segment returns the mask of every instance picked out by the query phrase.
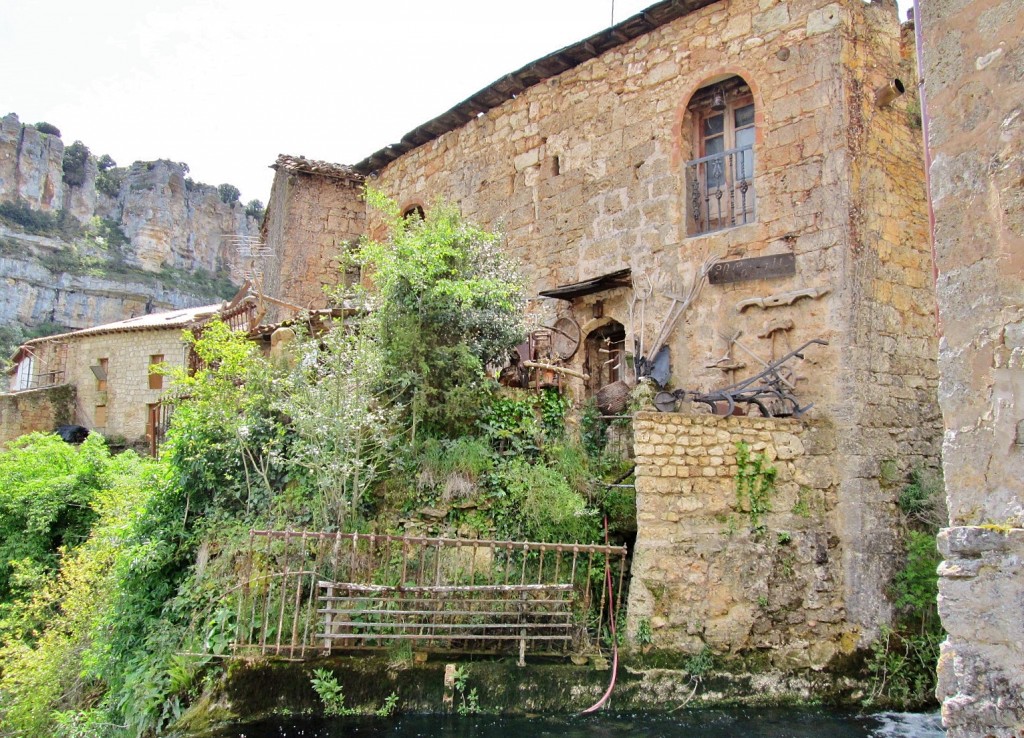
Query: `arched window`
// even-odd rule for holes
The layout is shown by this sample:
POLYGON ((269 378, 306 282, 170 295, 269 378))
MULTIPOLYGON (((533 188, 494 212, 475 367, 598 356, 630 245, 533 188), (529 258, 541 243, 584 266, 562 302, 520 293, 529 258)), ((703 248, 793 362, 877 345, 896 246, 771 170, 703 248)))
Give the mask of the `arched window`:
POLYGON ((413 218, 417 218, 421 220, 425 220, 425 212, 423 208, 420 204, 412 204, 404 209, 401 216, 405 219, 413 218))
POLYGON ((688 130, 682 132, 692 137, 692 159, 685 164, 685 179, 688 192, 688 235, 700 235, 751 222, 756 218, 756 199, 754 185, 755 161, 755 106, 749 85, 739 76, 731 76, 700 88, 693 96, 687 108, 688 130))

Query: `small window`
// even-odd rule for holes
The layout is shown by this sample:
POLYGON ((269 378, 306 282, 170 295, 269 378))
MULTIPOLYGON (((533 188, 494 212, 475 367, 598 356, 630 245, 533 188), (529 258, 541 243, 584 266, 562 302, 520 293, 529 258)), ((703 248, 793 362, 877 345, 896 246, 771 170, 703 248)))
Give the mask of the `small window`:
POLYGON ((695 94, 688 107, 688 115, 692 122, 694 133, 694 158, 685 165, 689 201, 688 234, 698 235, 752 222, 755 218, 754 167, 755 157, 755 108, 750 89, 740 77, 731 78, 703 88, 695 94))
POLYGON ((94 420, 94 426, 98 428, 105 428, 107 424, 107 405, 95 405, 94 420))
POLYGON ((97 383, 96 387, 97 391, 107 391, 108 371, 108 358, 100 358, 98 361, 98 366, 93 368, 93 372, 97 379, 97 383))
POLYGON ((27 390, 33 387, 33 380, 35 360, 33 354, 28 354, 18 363, 14 382, 13 391, 22 391, 27 390))
POLYGON ((163 377, 158 368, 164 361, 164 355, 160 354, 150 356, 148 377, 149 389, 155 390, 159 390, 163 388, 163 377))

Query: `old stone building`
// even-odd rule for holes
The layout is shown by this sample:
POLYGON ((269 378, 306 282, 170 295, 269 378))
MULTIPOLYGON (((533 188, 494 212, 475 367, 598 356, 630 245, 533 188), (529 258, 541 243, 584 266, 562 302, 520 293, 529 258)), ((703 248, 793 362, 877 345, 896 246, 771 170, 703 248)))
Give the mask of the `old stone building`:
POLYGON ((936 260, 939 273, 937 292, 943 338, 939 359, 941 371, 940 399, 945 423, 943 459, 951 526, 940 534, 940 548, 945 559, 940 568, 939 610, 948 635, 939 663, 939 697, 944 699, 943 716, 950 738, 1024 737, 1024 460, 1024 135, 1024 48, 1021 25, 1024 6, 1019 0, 987 2, 931 0, 924 6, 922 20, 927 121, 929 125, 931 199, 934 207, 936 260))
POLYGON ((183 330, 217 314, 221 304, 148 315, 31 341, 22 346, 15 355, 8 394, 0 395, 0 444, 32 431, 51 432, 57 425, 73 423, 102 433, 109 438, 120 438, 139 444, 152 440, 163 418, 160 412, 160 402, 167 379, 153 369, 159 365, 183 367, 186 357, 187 346, 182 337, 183 330))
POLYGON ((893 615, 885 591, 899 557, 897 482, 915 467, 937 465, 939 439, 934 298, 916 97, 898 79, 914 80, 912 32, 901 28, 893 3, 749 0, 662 1, 624 22, 515 71, 351 168, 283 156, 279 162, 265 230, 269 248, 280 257, 277 293, 294 302, 318 305, 321 284, 349 241, 378 223, 358 200, 362 180, 394 197, 405 211, 428 208, 439 199, 455 202, 467 218, 504 232, 507 250, 518 259, 531 287, 531 314, 540 326, 561 326, 576 338, 560 358, 591 380, 568 379, 568 391, 579 400, 614 382, 632 383, 641 358, 662 368, 665 387, 710 390, 756 375, 767 363, 816 338, 787 376, 803 406, 815 404, 802 418, 715 417, 682 403, 678 413, 640 414, 636 420, 638 523, 629 605, 630 629, 648 621, 656 646, 690 651, 705 643, 720 651, 767 653, 772 667, 821 668, 870 640, 893 615), (737 443, 744 442, 778 468, 776 497, 758 535, 735 491, 737 443), (678 303, 695 284, 703 287, 682 313, 678 303))

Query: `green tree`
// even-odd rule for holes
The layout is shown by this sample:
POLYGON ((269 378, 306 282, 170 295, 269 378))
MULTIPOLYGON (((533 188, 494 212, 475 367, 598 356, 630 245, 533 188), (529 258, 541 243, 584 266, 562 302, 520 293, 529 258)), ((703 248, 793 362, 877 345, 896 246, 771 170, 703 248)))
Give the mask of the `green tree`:
POLYGON ((85 184, 87 165, 92 152, 80 141, 76 141, 65 148, 63 158, 63 181, 71 187, 78 187, 85 184))
POLYGON ((68 444, 55 435, 31 434, 12 441, 6 451, 0 452, 0 604, 9 601, 12 594, 12 573, 16 570, 52 571, 56 566, 60 550, 73 548, 86 540, 95 516, 90 504, 98 491, 105 483, 111 461, 102 436, 91 435, 79 448, 68 444))
POLYGON ((265 209, 263 203, 257 199, 253 199, 246 204, 245 211, 247 216, 260 220, 263 218, 265 209))
POLYGON ((500 249, 501 237, 463 220, 454 205, 436 204, 422 218, 403 219, 396 204, 377 191, 368 188, 366 199, 383 217, 390 231, 387 241, 362 240, 356 259, 371 272, 376 292, 370 298, 372 328, 382 344, 386 372, 403 387, 414 440, 420 425, 429 435, 456 437, 471 427, 489 398, 484 368, 487 363, 502 361, 511 349, 523 339, 523 286, 513 262, 500 249))
POLYGON ((381 352, 372 336, 347 330, 340 321, 323 335, 308 337, 295 346, 292 368, 286 379, 284 396, 277 399, 276 408, 290 419, 289 430, 293 439, 290 451, 291 462, 313 493, 320 525, 335 529, 359 520, 363 503, 393 458, 398 432, 398 413, 393 400, 393 391, 385 375, 381 352))
POLYGON ((55 136, 59 138, 61 137, 61 132, 58 127, 45 121, 36 123, 33 127, 41 133, 55 136))
POLYGON ((239 201, 240 196, 240 192, 237 188, 230 184, 225 183, 218 186, 217 190, 221 200, 226 204, 232 204, 239 201))
POLYGON ((202 516, 213 510, 250 513, 262 508, 278 488, 286 472, 285 429, 273 409, 274 378, 270 364, 263 358, 255 344, 220 321, 213 321, 205 326, 199 338, 187 333, 186 339, 201 362, 201 368, 192 375, 180 369, 172 373, 174 381, 166 397, 175 407, 164 450, 176 485, 185 492, 189 514, 202 516))

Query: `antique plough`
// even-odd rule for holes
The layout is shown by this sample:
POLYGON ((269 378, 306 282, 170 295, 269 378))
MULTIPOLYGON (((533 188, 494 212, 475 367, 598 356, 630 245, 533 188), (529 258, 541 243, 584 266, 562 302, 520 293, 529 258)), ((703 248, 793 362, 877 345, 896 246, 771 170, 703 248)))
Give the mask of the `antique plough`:
POLYGON ((819 338, 811 340, 777 360, 768 363, 762 372, 740 382, 709 392, 704 392, 681 389, 670 392, 660 392, 655 395, 654 404, 662 412, 673 412, 679 401, 685 399, 708 405, 713 413, 732 415, 738 403, 754 404, 765 417, 801 416, 812 407, 813 403, 801 407, 793 392, 793 383, 783 376, 782 370, 787 361, 794 358, 803 359, 803 351, 812 344, 828 345, 827 341, 819 338))

